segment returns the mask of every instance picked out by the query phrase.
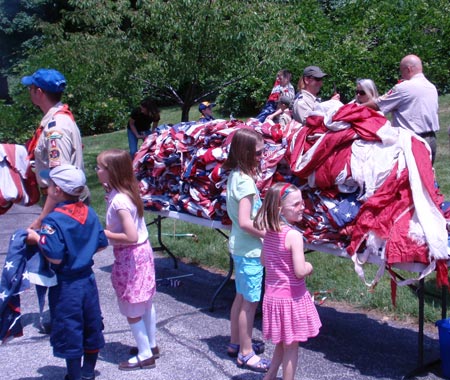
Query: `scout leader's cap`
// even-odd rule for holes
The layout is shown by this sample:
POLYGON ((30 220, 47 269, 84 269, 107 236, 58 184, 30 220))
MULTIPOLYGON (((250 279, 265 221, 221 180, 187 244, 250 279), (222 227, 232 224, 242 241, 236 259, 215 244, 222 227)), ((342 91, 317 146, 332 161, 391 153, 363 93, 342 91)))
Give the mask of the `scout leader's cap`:
POLYGON ((51 93, 60 93, 64 92, 66 85, 66 80, 64 76, 59 71, 52 69, 42 69, 44 68, 38 70, 30 76, 26 76, 21 79, 21 83, 26 86, 30 86, 33 85, 51 93))
POLYGON ((309 66, 305 68, 303 72, 303 76, 307 77, 322 78, 328 75, 329 74, 324 73, 318 66, 309 66))
POLYGON ((40 172, 41 177, 45 179, 50 179, 59 187, 66 193, 70 195, 77 196, 81 195, 85 187, 86 182, 86 178, 84 172, 80 169, 72 165, 66 164, 61 165, 50 169, 45 169, 40 172))
POLYGON ((201 112, 207 108, 212 108, 216 106, 216 104, 215 103, 211 103, 207 101, 203 101, 205 102, 200 103, 198 108, 200 112, 201 112))

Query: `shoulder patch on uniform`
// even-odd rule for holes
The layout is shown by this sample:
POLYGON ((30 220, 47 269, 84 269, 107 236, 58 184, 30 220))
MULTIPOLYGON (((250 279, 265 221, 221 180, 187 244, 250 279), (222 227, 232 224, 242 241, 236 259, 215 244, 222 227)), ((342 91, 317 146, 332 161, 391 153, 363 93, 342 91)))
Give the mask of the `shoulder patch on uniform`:
POLYGON ((58 160, 60 158, 61 154, 59 149, 55 148, 56 149, 51 149, 49 152, 49 159, 53 161, 56 160, 58 160))
POLYGON ((52 139, 62 139, 63 135, 63 133, 57 130, 52 130, 54 131, 49 131, 47 134, 47 138, 52 139))
POLYGON ((56 126, 56 121, 52 120, 54 121, 49 122, 47 126, 49 129, 56 126))
POLYGON ((380 96, 381 101, 382 100, 386 100, 385 99, 389 98, 389 96, 397 92, 395 89, 395 87, 392 88, 386 93, 380 96))
POLYGON ((48 234, 46 235, 51 235, 55 233, 55 230, 52 226, 45 224, 44 223, 41 227, 41 233, 48 234))

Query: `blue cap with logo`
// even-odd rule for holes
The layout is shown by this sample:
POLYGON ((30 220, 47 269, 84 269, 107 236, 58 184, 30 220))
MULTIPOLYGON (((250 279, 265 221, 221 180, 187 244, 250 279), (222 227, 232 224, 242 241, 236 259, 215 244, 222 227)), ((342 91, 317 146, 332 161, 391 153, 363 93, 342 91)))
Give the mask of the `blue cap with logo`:
POLYGON ((42 69, 44 68, 38 70, 30 76, 26 76, 21 79, 21 83, 26 86, 30 86, 33 85, 51 93, 60 93, 64 92, 66 85, 66 80, 63 74, 58 71, 54 69, 42 69))

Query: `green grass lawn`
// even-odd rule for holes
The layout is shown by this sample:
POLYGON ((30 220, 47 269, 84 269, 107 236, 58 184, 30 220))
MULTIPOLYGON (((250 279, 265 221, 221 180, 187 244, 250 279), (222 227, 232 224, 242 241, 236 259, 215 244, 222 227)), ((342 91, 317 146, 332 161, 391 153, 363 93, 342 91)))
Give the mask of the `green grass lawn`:
MULTIPOLYGON (((314 266, 314 275, 308 278, 308 287, 311 292, 330 290, 329 299, 337 301, 345 301, 350 303, 355 307, 367 310, 377 310, 392 318, 404 319, 418 316, 417 298, 408 287, 397 288, 397 306, 394 310, 391 301, 390 280, 386 274, 373 291, 369 291, 356 274, 351 261, 318 252, 308 253, 307 258, 314 266)), ((177 256, 193 264, 227 271, 229 262, 227 248, 227 240, 213 230, 188 223, 166 219, 163 223, 164 242, 177 256), (182 234, 196 235, 182 238, 182 234)), ((87 137, 83 139, 87 180, 92 193, 92 204, 104 223, 105 207, 103 190, 98 182, 94 168, 97 154, 103 150, 113 147, 117 148, 128 149, 127 135, 125 129, 109 134, 87 137)), ((435 164, 436 176, 440 188, 446 199, 450 199, 450 151, 448 129, 450 125, 450 96, 440 97, 440 121, 441 129, 438 134, 438 152, 435 164)), ((441 318, 439 296, 441 291, 436 289, 434 275, 430 275, 426 280, 426 292, 435 295, 426 297, 425 315, 426 321, 433 322, 441 318)), ((162 110, 161 123, 179 123, 181 113, 179 108, 167 108, 162 110)), ((373 265, 367 265, 365 268, 368 281, 374 277, 376 269, 373 265)), ((150 226, 150 235, 153 246, 158 246, 155 226, 150 226)), ((149 222, 153 219, 151 213, 147 213, 146 218, 149 222)), ((410 273, 402 273, 402 275, 410 277, 410 273)), ((193 120, 197 117, 191 116, 193 120)), ((197 111, 193 110, 192 115, 197 111)))

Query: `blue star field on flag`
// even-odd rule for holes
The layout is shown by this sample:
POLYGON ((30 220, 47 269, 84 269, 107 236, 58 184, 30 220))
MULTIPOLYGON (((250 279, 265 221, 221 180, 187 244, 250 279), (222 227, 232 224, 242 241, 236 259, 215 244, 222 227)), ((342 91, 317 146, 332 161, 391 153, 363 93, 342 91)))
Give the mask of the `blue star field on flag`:
POLYGON ((22 336, 23 329, 21 324, 20 299, 20 293, 31 287, 28 275, 27 264, 28 259, 34 255, 37 251, 37 247, 27 246, 25 242, 27 235, 26 230, 18 230, 10 237, 9 248, 5 260, 2 271, 0 286, 0 339, 3 342, 13 337, 22 336))

